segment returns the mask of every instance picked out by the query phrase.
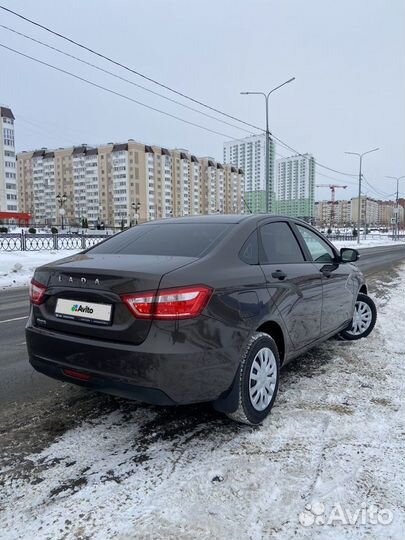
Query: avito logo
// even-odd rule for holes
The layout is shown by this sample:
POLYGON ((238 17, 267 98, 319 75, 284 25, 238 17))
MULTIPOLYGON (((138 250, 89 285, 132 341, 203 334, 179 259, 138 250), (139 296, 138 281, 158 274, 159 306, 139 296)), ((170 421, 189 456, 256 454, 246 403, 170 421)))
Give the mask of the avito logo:
POLYGON ((92 314, 93 312, 93 308, 91 308, 88 306, 84 306, 80 304, 76 304, 72 306, 71 311, 77 313, 83 313, 92 314))

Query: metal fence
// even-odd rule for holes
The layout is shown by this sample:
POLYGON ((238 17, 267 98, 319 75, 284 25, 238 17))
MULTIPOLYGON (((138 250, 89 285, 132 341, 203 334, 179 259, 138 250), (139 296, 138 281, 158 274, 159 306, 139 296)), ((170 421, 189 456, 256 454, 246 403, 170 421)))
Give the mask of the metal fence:
MULTIPOLYGON (((346 234, 333 234, 327 235, 329 234, 322 233, 325 237, 331 241, 357 241, 357 236, 350 235, 346 234)), ((360 239, 362 240, 367 239, 376 240, 395 239, 395 236, 391 234, 382 235, 378 234, 368 233, 365 236, 364 232, 361 232, 360 239)), ((405 237, 404 235, 400 235, 399 239, 404 239, 405 237)))
POLYGON ((21 232, 23 233, 0 233, 0 251, 29 251, 52 250, 83 250, 95 245, 108 237, 104 233, 103 235, 91 234, 34 234, 21 232))
POLYGON ((325 234, 323 235, 329 240, 333 242, 334 241, 352 241, 357 239, 357 237, 352 235, 339 235, 333 234, 329 235, 325 234))

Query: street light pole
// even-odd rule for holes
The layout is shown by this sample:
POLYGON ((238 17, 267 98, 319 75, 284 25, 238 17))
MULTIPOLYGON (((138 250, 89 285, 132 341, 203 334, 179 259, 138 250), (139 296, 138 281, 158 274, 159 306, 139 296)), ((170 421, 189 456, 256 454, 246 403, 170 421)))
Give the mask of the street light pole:
POLYGON ((405 178, 405 174, 404 176, 397 177, 393 176, 386 176, 386 178, 392 179, 396 180, 396 215, 395 219, 396 231, 395 235, 397 240, 399 239, 399 182, 400 180, 405 178))
MULTIPOLYGON (((350 152, 345 152, 345 154, 354 155, 359 156, 359 179, 358 202, 358 219, 357 244, 360 244, 360 238, 361 216, 361 194, 362 172, 362 164, 363 156, 376 151, 380 148, 376 148, 362 153, 350 152)), ((367 198, 365 201, 365 205, 367 205, 367 198)))
POLYGON ((267 93, 263 92, 258 92, 248 91, 240 92, 240 94, 245 95, 260 95, 264 96, 265 100, 266 124, 266 128, 265 132, 266 136, 265 147, 265 171, 266 193, 266 212, 268 213, 271 211, 270 180, 269 156, 270 152, 270 141, 269 118, 269 98, 271 94, 280 88, 296 79, 293 77, 279 85, 271 90, 267 93))
POLYGON ((65 212, 64 205, 67 199, 67 197, 65 193, 63 193, 63 195, 58 194, 56 197, 56 200, 59 205, 60 211, 59 209, 59 213, 61 216, 61 229, 64 230, 64 216, 65 212))
POLYGON ((141 206, 141 204, 138 200, 135 204, 135 202, 131 203, 131 208, 133 209, 134 213, 135 225, 138 225, 138 220, 139 216, 138 212, 141 206))

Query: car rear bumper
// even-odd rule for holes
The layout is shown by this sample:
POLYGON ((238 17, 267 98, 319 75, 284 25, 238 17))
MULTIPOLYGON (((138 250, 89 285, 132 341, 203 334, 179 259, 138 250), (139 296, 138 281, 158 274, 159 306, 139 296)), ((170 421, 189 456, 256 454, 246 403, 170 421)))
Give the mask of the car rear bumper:
POLYGON ((212 326, 208 336, 201 338, 201 333, 198 343, 193 338, 193 332, 189 332, 186 340, 179 329, 179 341, 173 341, 173 332, 165 332, 157 325, 141 345, 134 345, 81 337, 36 327, 29 322, 26 329, 26 338, 30 363, 38 371, 51 377, 101 391, 158 405, 181 404, 216 400, 226 394, 232 383, 240 361, 239 353, 248 335, 222 325, 213 319, 208 324, 212 326), (88 381, 79 380, 63 373, 65 369, 74 370, 90 376, 88 381))
POLYGON ((117 396, 157 405, 175 405, 176 403, 162 391, 157 389, 143 387, 119 381, 118 379, 113 379, 109 376, 98 375, 92 373, 90 380, 84 381, 64 374, 62 370, 66 367, 52 361, 44 360, 36 356, 30 356, 30 362, 36 371, 48 376, 65 382, 69 382, 91 389, 117 396))

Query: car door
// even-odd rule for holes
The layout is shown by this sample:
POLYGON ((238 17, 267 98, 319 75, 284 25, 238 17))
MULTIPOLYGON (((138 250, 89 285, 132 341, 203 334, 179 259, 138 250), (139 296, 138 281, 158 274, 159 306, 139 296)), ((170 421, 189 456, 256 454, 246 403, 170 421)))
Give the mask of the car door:
POLYGON ((310 261, 306 261, 304 253, 297 240, 294 233, 287 220, 278 220, 263 224, 259 229, 259 243, 260 263, 266 279, 267 288, 285 323, 295 350, 302 348, 319 338, 321 330, 322 294, 322 277, 319 271, 310 261))
POLYGON ((354 291, 352 282, 350 265, 340 263, 337 253, 331 247, 318 233, 303 225, 295 224, 296 228, 299 234, 306 246, 314 263, 322 277, 323 287, 323 297, 322 320, 321 331, 322 335, 326 335, 340 328, 346 322, 350 321, 353 315, 354 297, 354 291))

